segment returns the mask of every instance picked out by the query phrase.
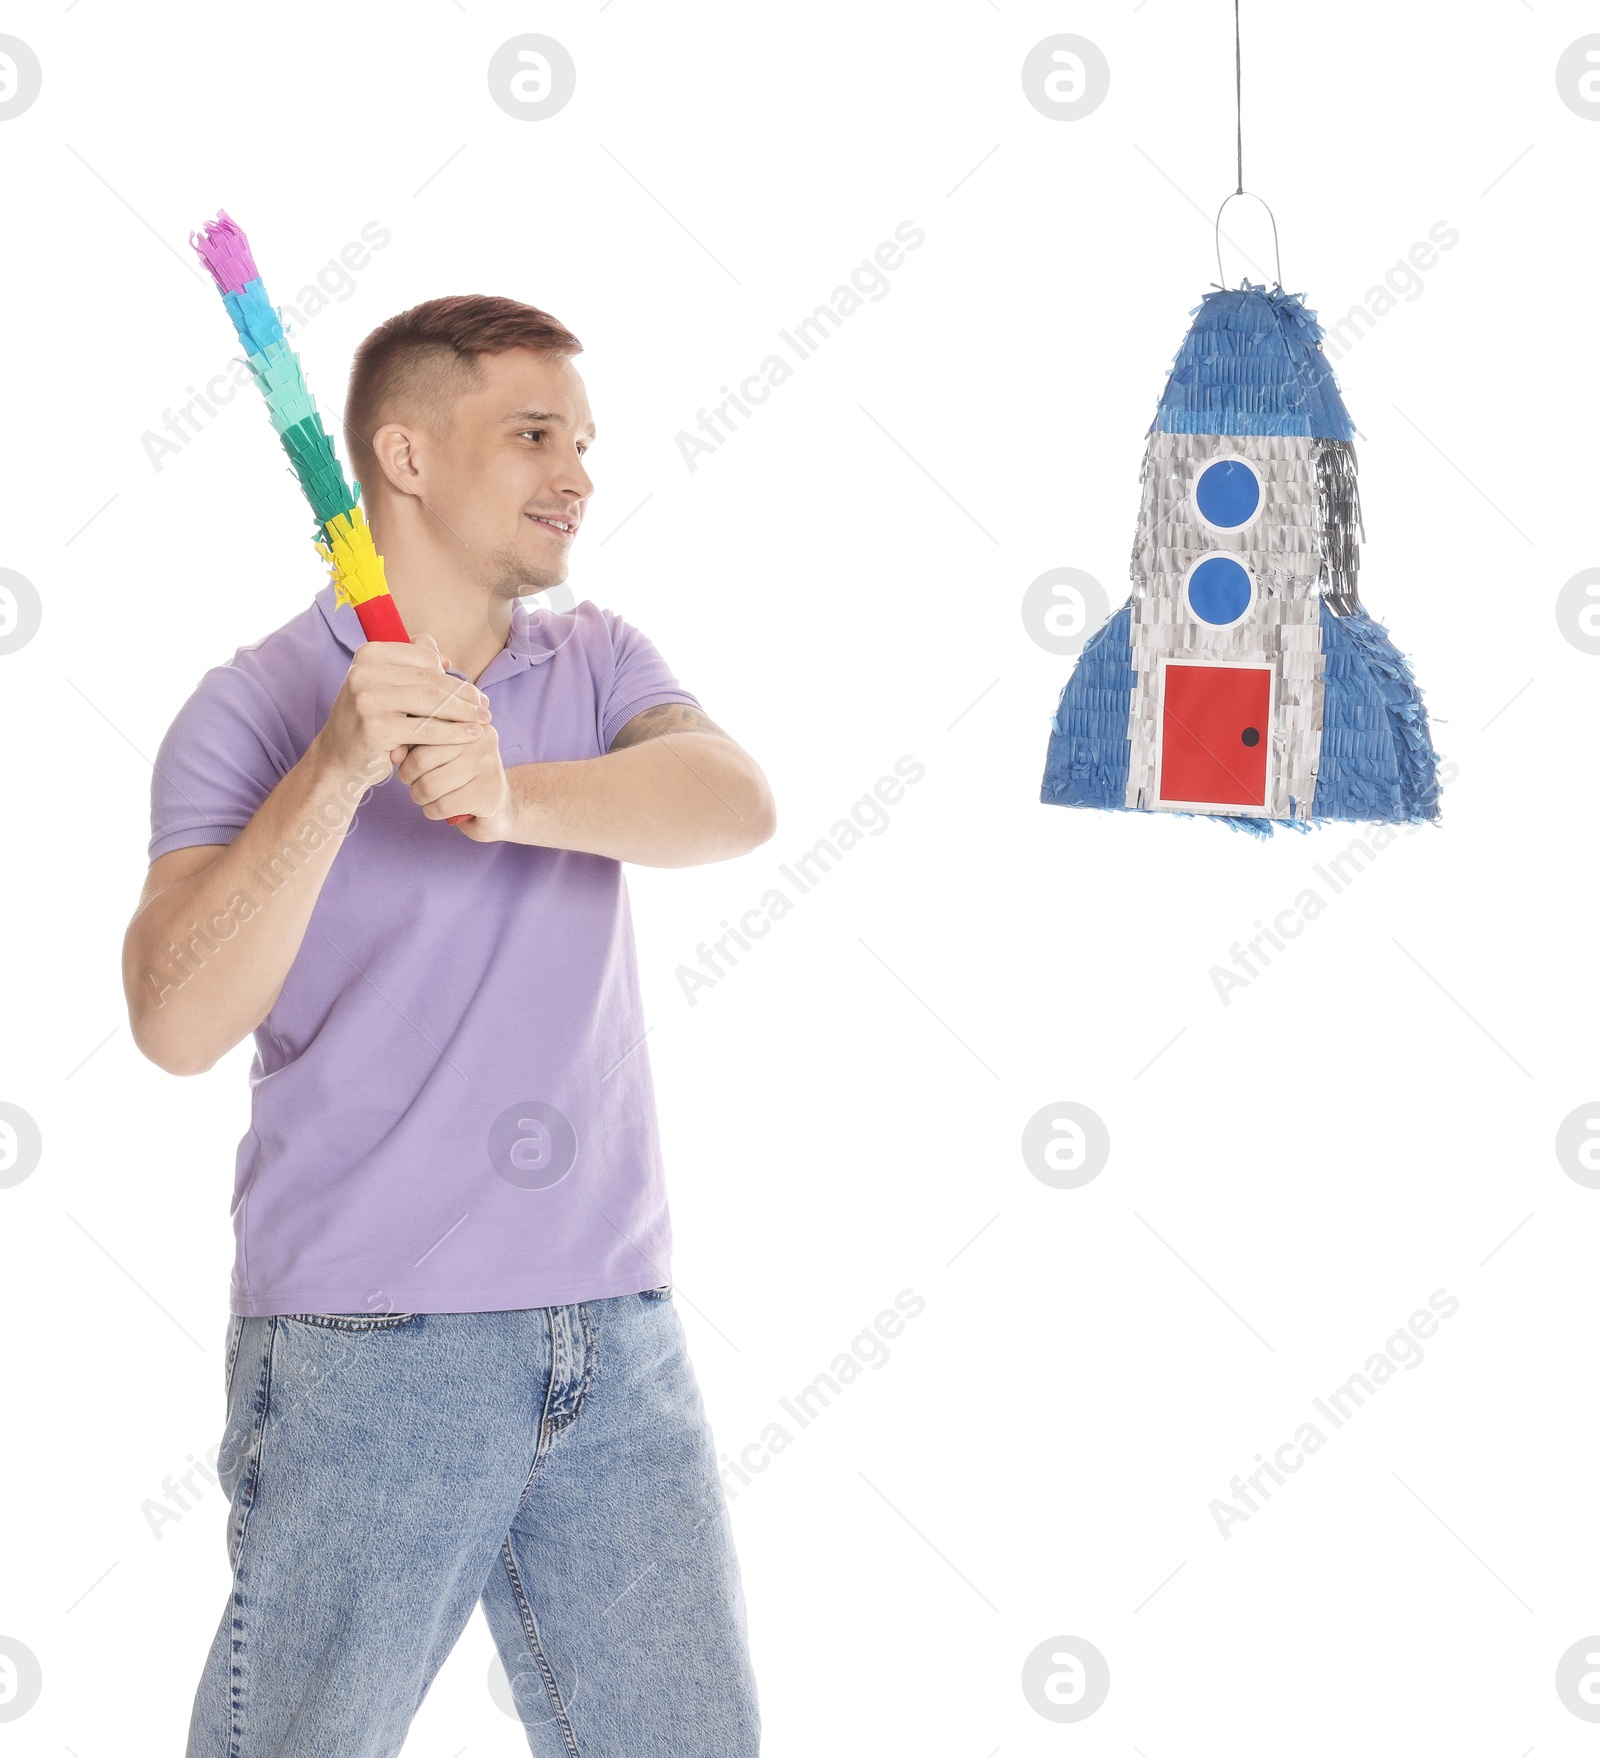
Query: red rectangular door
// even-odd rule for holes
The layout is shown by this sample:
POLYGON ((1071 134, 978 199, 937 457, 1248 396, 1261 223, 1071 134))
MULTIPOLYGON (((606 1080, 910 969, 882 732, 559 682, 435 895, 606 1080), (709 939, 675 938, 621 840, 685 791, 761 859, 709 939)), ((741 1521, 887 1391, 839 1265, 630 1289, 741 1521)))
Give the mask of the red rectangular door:
POLYGON ((1270 739, 1271 667, 1168 662, 1165 673, 1158 797, 1162 803, 1265 807, 1266 802, 1267 762, 1270 739))

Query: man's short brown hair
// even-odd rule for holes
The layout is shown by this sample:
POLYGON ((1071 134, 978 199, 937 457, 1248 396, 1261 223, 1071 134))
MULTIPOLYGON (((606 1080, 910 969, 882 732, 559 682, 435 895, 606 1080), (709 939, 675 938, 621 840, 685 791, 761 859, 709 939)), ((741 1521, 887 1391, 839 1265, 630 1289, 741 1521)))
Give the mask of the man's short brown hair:
POLYGON ((478 383, 477 356, 524 348, 566 356, 582 352, 582 343, 555 318, 537 308, 501 296, 461 295, 432 299, 393 316, 369 334, 355 352, 343 417, 353 473, 359 477, 374 433, 382 421, 402 412, 436 432, 447 428, 451 405, 478 383))

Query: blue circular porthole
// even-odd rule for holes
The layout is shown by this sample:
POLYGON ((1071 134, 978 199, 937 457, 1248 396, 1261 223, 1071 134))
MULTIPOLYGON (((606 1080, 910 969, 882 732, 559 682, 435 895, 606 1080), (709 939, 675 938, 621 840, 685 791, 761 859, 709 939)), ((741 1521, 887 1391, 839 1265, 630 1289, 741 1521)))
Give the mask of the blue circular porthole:
POLYGON ((1263 499, 1262 483, 1256 469, 1245 458, 1234 456, 1214 461, 1203 468, 1196 479, 1194 493, 1196 507, 1203 522, 1218 531, 1236 531, 1249 524, 1260 510, 1263 499))
POLYGON ((1248 570, 1230 555, 1212 555, 1199 561, 1190 572, 1184 587, 1189 607, 1198 619, 1213 626, 1229 626, 1241 620, 1250 609, 1254 595, 1254 582, 1248 570))

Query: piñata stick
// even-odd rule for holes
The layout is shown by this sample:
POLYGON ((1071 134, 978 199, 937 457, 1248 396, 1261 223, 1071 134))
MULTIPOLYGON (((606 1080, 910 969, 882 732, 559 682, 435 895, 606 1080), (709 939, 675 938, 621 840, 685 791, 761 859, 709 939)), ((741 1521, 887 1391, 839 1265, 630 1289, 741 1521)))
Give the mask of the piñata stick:
MULTIPOLYGON (((388 587, 383 563, 359 502, 359 487, 348 484, 329 436, 305 382, 298 356, 285 337, 279 315, 270 303, 244 231, 223 210, 189 239, 221 293, 236 332, 246 351, 246 362, 266 402, 270 418, 321 530, 316 546, 330 567, 337 603, 353 605, 367 640, 409 642, 410 638, 388 587)), ((451 825, 467 820, 470 813, 449 817, 451 825)))

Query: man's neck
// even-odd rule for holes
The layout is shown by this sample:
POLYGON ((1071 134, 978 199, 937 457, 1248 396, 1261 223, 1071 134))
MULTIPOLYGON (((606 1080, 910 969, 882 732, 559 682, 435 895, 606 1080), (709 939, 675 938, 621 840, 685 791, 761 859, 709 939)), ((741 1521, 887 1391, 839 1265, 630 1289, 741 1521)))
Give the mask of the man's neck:
POLYGON ((517 598, 492 595, 450 558, 429 552, 418 554, 404 542, 386 550, 376 527, 374 532, 392 596, 412 639, 431 634, 454 669, 474 683, 504 646, 517 598))
POLYGON ((485 598, 481 589, 457 583, 401 581, 390 578, 391 591, 411 638, 431 634, 453 668, 474 683, 504 646, 516 599, 485 598))

